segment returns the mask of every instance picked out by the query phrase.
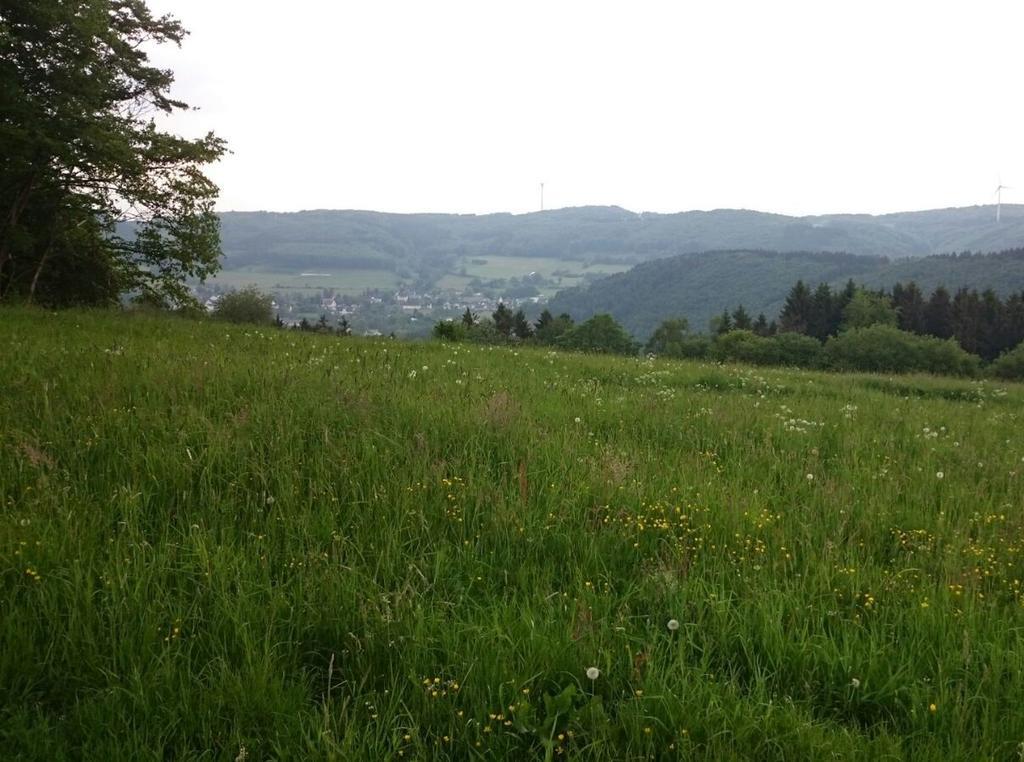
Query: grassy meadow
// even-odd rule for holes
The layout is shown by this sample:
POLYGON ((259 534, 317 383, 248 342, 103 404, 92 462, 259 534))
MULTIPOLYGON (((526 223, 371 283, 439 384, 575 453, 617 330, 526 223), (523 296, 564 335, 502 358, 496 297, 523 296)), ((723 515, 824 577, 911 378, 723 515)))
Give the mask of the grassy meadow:
POLYGON ((159 317, 5 309, 0 314, 0 752, 4 759, 648 760, 661 759, 1013 760, 1024 754, 1024 438, 1024 387, 987 382, 857 376, 562 354, 539 350, 330 337, 159 317))

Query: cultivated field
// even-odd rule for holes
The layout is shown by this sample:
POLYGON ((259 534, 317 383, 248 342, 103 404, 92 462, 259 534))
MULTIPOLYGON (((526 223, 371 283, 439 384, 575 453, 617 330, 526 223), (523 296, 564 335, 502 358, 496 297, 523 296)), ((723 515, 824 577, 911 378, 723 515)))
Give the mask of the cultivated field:
POLYGON ((357 296, 369 289, 393 289, 403 285, 401 279, 392 271, 381 269, 377 270, 325 268, 312 268, 307 272, 272 272, 247 268, 231 270, 226 268, 207 280, 206 284, 223 286, 233 290, 253 285, 264 292, 286 295, 299 295, 318 294, 329 289, 340 295, 357 296))
POLYGON ((348 339, 158 318, 3 310, 0 321, 0 755, 7 759, 731 759, 1017 759, 1024 741, 1024 453, 1022 387, 918 378, 848 376, 557 354, 538 350, 348 339))

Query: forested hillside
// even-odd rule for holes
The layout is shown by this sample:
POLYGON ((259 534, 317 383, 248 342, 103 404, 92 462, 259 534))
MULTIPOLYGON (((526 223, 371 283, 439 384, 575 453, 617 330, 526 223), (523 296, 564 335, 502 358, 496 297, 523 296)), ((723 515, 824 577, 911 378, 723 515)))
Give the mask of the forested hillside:
POLYGON ((622 264, 634 264, 659 257, 724 249, 763 249, 781 251, 825 251, 900 258, 968 250, 992 251, 1024 245, 1024 205, 1003 205, 1003 223, 996 224, 992 206, 881 215, 836 215, 797 217, 742 210, 691 211, 674 214, 635 213, 616 207, 582 207, 518 215, 389 214, 364 211, 308 211, 295 213, 231 212, 221 214, 226 269, 253 267, 272 270, 331 268, 381 268, 419 275, 448 270, 461 258, 484 256, 522 256, 622 264))
POLYGON ((636 336, 647 336, 663 319, 673 316, 687 317, 694 329, 703 330, 712 316, 742 303, 753 315, 763 311, 769 318, 778 314, 793 283, 799 279, 811 284, 823 282, 838 286, 850 279, 874 288, 886 288, 900 282, 914 281, 927 292, 941 285, 953 290, 962 286, 982 290, 990 288, 1002 296, 1024 289, 1024 249, 1018 248, 994 254, 942 255, 892 261, 887 258, 807 252, 786 253, 743 250, 687 254, 641 264, 629 271, 599 280, 587 288, 570 288, 557 294, 549 305, 552 313, 569 312, 579 320, 604 311, 611 314, 636 336))

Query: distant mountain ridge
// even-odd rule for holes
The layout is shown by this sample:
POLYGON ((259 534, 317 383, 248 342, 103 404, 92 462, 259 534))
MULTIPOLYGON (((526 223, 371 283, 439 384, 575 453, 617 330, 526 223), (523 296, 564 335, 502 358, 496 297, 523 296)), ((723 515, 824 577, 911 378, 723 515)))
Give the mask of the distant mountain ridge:
POLYGON ((376 268, 428 273, 442 268, 461 257, 522 256, 632 264, 674 255, 719 250, 753 250, 839 252, 898 259, 961 251, 996 251, 1024 246, 1024 204, 1002 206, 1002 221, 996 224, 994 205, 877 215, 841 214, 798 217, 744 210, 691 211, 669 214, 631 212, 617 207, 579 207, 515 215, 394 214, 368 211, 226 212, 221 214, 225 266, 274 269, 326 267, 376 268))

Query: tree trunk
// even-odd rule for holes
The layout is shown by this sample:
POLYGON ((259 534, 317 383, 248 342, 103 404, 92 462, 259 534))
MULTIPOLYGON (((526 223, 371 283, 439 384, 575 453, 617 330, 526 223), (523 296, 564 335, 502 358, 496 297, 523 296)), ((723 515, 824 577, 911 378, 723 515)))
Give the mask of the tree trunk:
POLYGON ((27 303, 30 304, 33 302, 34 296, 40 275, 52 250, 52 234, 51 239, 44 250, 36 267, 32 279, 27 298, 27 303))
POLYGON ((34 187, 37 173, 33 172, 29 177, 22 190, 12 205, 3 224, 0 228, 0 299, 1 301, 14 278, 13 270, 5 285, 3 279, 3 269, 13 259, 9 238, 9 231, 13 229, 22 213, 27 205, 34 187))

